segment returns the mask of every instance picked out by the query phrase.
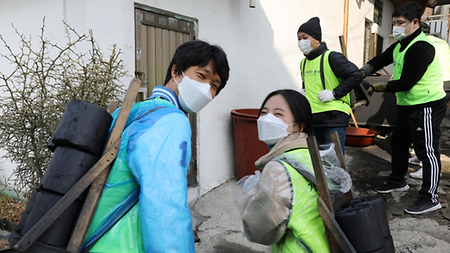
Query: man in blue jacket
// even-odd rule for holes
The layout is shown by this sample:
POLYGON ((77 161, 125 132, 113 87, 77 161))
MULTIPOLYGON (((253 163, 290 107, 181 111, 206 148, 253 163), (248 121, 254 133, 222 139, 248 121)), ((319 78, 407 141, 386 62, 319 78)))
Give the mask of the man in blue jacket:
MULTIPOLYGON (((177 252, 195 252, 191 215, 187 202, 187 173, 191 156, 191 129, 186 113, 199 111, 223 89, 229 77, 229 66, 225 52, 220 47, 198 40, 183 43, 176 51, 168 68, 164 86, 156 86, 150 98, 133 106, 123 133, 120 149, 112 168, 85 240, 84 249, 93 252, 177 252)), ((112 116, 117 117, 117 112, 112 116)))

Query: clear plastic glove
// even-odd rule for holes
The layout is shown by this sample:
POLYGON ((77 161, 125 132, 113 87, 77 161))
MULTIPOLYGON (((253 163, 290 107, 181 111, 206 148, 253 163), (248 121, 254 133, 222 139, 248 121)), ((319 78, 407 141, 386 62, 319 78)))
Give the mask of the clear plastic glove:
POLYGON ((326 102, 333 100, 335 98, 332 91, 330 90, 325 90, 321 91, 318 95, 319 100, 323 103, 326 102))
POLYGON ((256 170, 254 175, 246 176, 243 178, 244 180, 241 179, 238 183, 239 186, 242 186, 243 192, 244 195, 249 193, 251 190, 255 188, 260 178, 261 174, 261 172, 256 170))
POLYGON ((305 91, 306 93, 305 89, 300 89, 300 95, 301 93, 304 97, 305 95, 305 91))

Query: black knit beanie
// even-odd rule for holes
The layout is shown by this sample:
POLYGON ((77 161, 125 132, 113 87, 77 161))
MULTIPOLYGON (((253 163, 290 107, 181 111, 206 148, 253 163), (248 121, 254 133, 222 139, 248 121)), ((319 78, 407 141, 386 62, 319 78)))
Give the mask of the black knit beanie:
POLYGON ((307 34, 320 41, 321 41, 322 37, 321 29, 320 25, 320 21, 318 17, 313 17, 306 22, 302 24, 299 28, 297 33, 302 32, 306 33, 307 34))

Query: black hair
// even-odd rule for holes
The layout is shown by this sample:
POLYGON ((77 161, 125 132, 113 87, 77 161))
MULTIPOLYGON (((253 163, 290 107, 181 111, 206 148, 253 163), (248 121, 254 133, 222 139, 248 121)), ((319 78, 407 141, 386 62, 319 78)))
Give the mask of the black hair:
POLYGON ((276 95, 282 95, 288 103, 290 109, 294 116, 295 122, 296 123, 300 124, 304 123, 304 127, 302 132, 309 134, 312 129, 312 117, 311 108, 309 103, 304 95, 295 90, 289 89, 281 89, 272 92, 267 96, 263 102, 259 111, 259 116, 264 106, 268 100, 272 97, 276 95))
POLYGON ((409 2, 407 2, 401 5, 393 11, 392 17, 403 17, 411 22, 415 19, 418 19, 420 23, 423 10, 421 6, 417 3, 413 1, 409 2))
POLYGON ((220 46, 215 45, 211 45, 205 41, 199 40, 192 40, 194 41, 189 41, 182 44, 177 48, 167 70, 166 78, 164 84, 167 84, 172 77, 171 72, 173 66, 176 65, 177 69, 177 74, 181 75, 188 67, 195 66, 205 67, 211 61, 215 72, 219 75, 221 81, 220 85, 217 90, 216 95, 219 94, 220 90, 223 89, 226 84, 229 77, 229 73, 230 69, 228 63, 226 54, 220 46))

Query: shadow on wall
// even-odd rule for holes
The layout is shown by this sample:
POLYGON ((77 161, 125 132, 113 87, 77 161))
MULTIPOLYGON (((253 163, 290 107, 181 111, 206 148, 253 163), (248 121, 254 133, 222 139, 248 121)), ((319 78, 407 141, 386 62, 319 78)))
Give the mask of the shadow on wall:
POLYGON ((298 28, 297 24, 291 26, 296 28, 282 31, 283 36, 287 33, 292 34, 291 41, 283 41, 275 37, 274 26, 280 21, 270 22, 268 5, 263 7, 258 0, 255 8, 243 8, 241 3, 241 12, 239 24, 241 31, 246 31, 239 33, 241 43, 237 43, 239 59, 237 70, 239 83, 237 87, 237 105, 231 112, 230 116, 233 139, 233 148, 235 176, 238 180, 247 175, 253 174, 256 169, 254 165, 255 161, 268 152, 267 145, 258 139, 257 126, 256 122, 260 105, 266 96, 271 92, 278 89, 289 89, 300 90, 296 83, 301 83, 301 77, 290 73, 289 69, 294 69, 298 67, 303 56, 296 46, 288 49, 296 42, 296 32, 298 28), (296 50, 298 57, 293 61, 294 56, 286 55, 286 51, 292 52, 296 50), (293 66, 287 66, 284 60, 289 57, 292 61, 293 66), (288 45, 282 51, 278 50, 279 45, 284 44, 288 45), (254 25, 257 20, 257 26, 254 25))
MULTIPOLYGON (((238 66, 234 68, 237 72, 239 83, 237 87, 239 89, 236 109, 251 108, 259 108, 264 98, 272 91, 285 88, 299 90, 297 84, 301 84, 301 76, 292 77, 297 73, 291 73, 288 69, 297 69, 303 56, 296 46, 296 32, 300 24, 289 24, 294 28, 287 31, 282 30, 278 32, 282 38, 276 36, 274 30, 274 26, 281 27, 277 22, 283 22, 278 19, 272 21, 268 18, 275 15, 270 13, 270 8, 273 3, 264 3, 265 5, 261 7, 261 2, 257 1, 255 8, 240 9, 246 12, 240 15, 239 26, 241 31, 239 34, 238 52, 239 58, 238 66), (287 32, 291 36, 289 41, 283 39, 287 32), (290 61, 295 56, 291 56, 294 52, 298 55, 294 61, 290 61), (293 62, 292 64, 286 65, 286 60, 293 62)), ((281 10, 290 6, 277 6, 281 10)), ((285 14, 292 11, 286 10, 285 14)), ((248 1, 244 4, 248 6, 248 1)))

